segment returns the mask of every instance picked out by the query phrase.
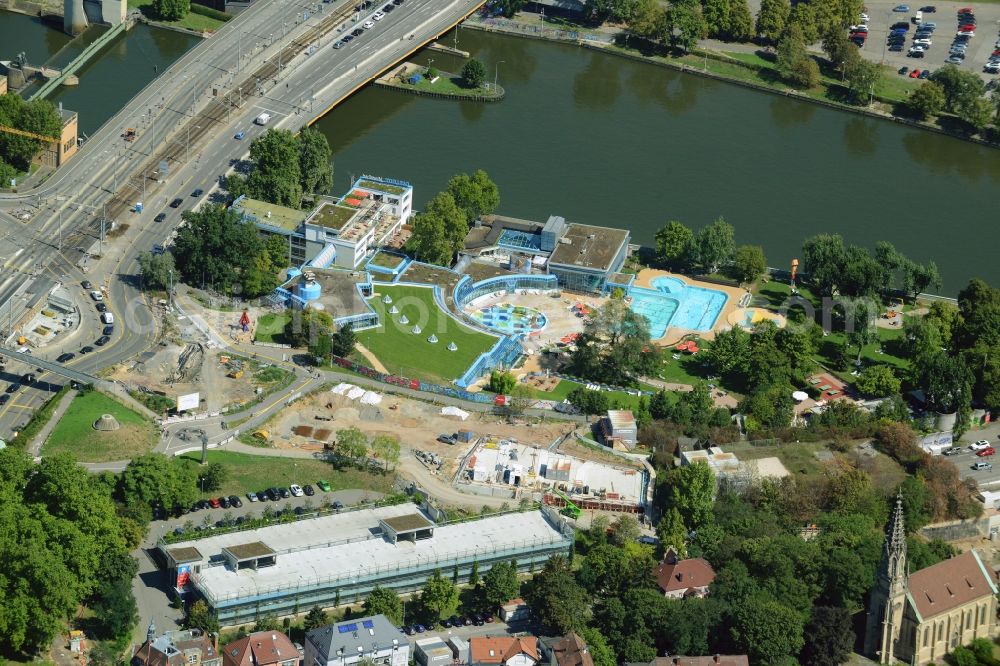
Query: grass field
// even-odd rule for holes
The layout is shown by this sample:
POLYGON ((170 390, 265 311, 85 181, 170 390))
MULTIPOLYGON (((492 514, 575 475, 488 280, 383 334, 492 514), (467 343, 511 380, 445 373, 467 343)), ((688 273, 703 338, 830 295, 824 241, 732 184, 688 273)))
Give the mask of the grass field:
POLYGON ((158 439, 158 435, 152 423, 111 397, 97 391, 89 391, 76 397, 49 436, 42 449, 42 455, 69 453, 82 462, 105 462, 130 458, 152 450, 158 439), (121 426, 118 430, 110 432, 96 431, 92 424, 103 414, 112 414, 121 426))
POLYGON ((449 382, 461 376, 478 356, 496 345, 497 338, 474 330, 461 324, 439 309, 434 300, 432 288, 378 285, 376 295, 368 302, 378 312, 383 325, 378 328, 357 332, 357 340, 374 354, 392 373, 432 381, 444 380, 449 382), (394 302, 390 305, 384 304, 381 299, 388 294, 394 302), (438 343, 428 343, 428 337, 432 334, 437 335, 438 343), (449 342, 455 342, 457 350, 452 352, 447 349, 449 342), (400 313, 393 315, 386 311, 395 305, 400 313), (405 325, 399 324, 398 320, 405 315, 410 322, 405 325), (411 332, 414 325, 420 325, 421 334, 411 332))
MULTIPOLYGON (((258 491, 273 486, 316 484, 322 478, 330 483, 333 490, 352 489, 370 490, 385 493, 390 491, 393 478, 391 473, 386 475, 374 474, 354 469, 337 470, 328 462, 312 459, 272 457, 212 450, 208 452, 208 461, 221 463, 226 470, 226 481, 216 495, 243 495, 249 491, 258 491)), ((197 466, 200 462, 200 454, 192 453, 175 458, 175 464, 197 466)))
POLYGON ((428 79, 422 76, 420 80, 415 84, 402 84, 408 85, 418 90, 440 94, 456 96, 472 95, 485 97, 493 94, 492 90, 486 86, 475 88, 468 88, 464 86, 461 77, 449 74, 441 73, 433 83, 428 79))
POLYGON ((189 12, 187 16, 177 21, 169 21, 161 20, 153 9, 153 0, 128 0, 128 6, 130 9, 135 8, 139 9, 149 20, 169 26, 184 28, 197 31, 214 31, 220 28, 225 22, 206 16, 189 12))
POLYGON ((255 340, 262 342, 274 343, 276 344, 284 342, 284 330, 286 325, 291 318, 290 314, 286 312, 280 313, 272 313, 266 314, 258 318, 254 334, 255 340))

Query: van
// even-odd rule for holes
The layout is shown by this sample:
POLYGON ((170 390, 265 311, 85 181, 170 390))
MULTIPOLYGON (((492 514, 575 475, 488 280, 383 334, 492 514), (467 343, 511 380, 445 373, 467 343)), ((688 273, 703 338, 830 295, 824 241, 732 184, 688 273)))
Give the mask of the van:
POLYGON ((980 461, 976 461, 972 466, 972 470, 992 470, 992 464, 988 462, 980 461))
POLYGON ((922 22, 922 16, 923 12, 921 11, 917 11, 914 16, 913 19, 913 23, 919 26, 922 22))
POLYGON ((255 123, 262 126, 267 124, 271 118, 270 114, 266 113, 262 113, 255 119, 255 123))
POLYGON ((110 312, 105 312, 100 315, 100 319, 103 324, 110 325, 114 324, 114 315, 110 312))

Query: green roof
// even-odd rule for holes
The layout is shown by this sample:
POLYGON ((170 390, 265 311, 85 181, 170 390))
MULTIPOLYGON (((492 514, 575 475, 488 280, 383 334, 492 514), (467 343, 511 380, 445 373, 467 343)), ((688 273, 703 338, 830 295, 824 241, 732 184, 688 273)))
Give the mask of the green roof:
POLYGON ((308 223, 335 230, 340 230, 349 222, 358 211, 358 209, 334 204, 325 201, 317 210, 308 223))
POLYGON ((355 186, 396 195, 402 195, 406 190, 406 188, 384 183, 379 181, 365 180, 361 180, 355 186))
POLYGON ((307 211, 303 211, 248 198, 244 198, 237 204, 236 208, 254 217, 258 223, 288 230, 295 232, 308 215, 307 211))

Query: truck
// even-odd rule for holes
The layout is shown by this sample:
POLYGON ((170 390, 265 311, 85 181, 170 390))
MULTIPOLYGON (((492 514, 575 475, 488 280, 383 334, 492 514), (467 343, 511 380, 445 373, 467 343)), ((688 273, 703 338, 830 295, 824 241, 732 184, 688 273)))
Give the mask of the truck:
POLYGON ((266 125, 270 121, 271 117, 269 113, 262 113, 255 119, 255 123, 262 126, 266 125))

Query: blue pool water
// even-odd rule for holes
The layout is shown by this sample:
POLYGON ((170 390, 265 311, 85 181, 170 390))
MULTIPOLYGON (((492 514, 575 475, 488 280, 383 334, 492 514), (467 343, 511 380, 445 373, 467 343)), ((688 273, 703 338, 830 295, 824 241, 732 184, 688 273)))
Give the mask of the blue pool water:
POLYGON ((698 331, 708 331, 713 327, 728 298, 727 294, 718 290, 689 286, 681 279, 670 277, 657 277, 650 282, 653 289, 633 287, 628 290, 632 300, 631 309, 649 318, 651 338, 656 339, 664 336, 669 326, 698 331))
POLYGON ((473 318, 488 328, 504 334, 523 334, 543 329, 547 322, 545 315, 538 311, 531 308, 501 304, 480 309, 470 314, 473 318))

